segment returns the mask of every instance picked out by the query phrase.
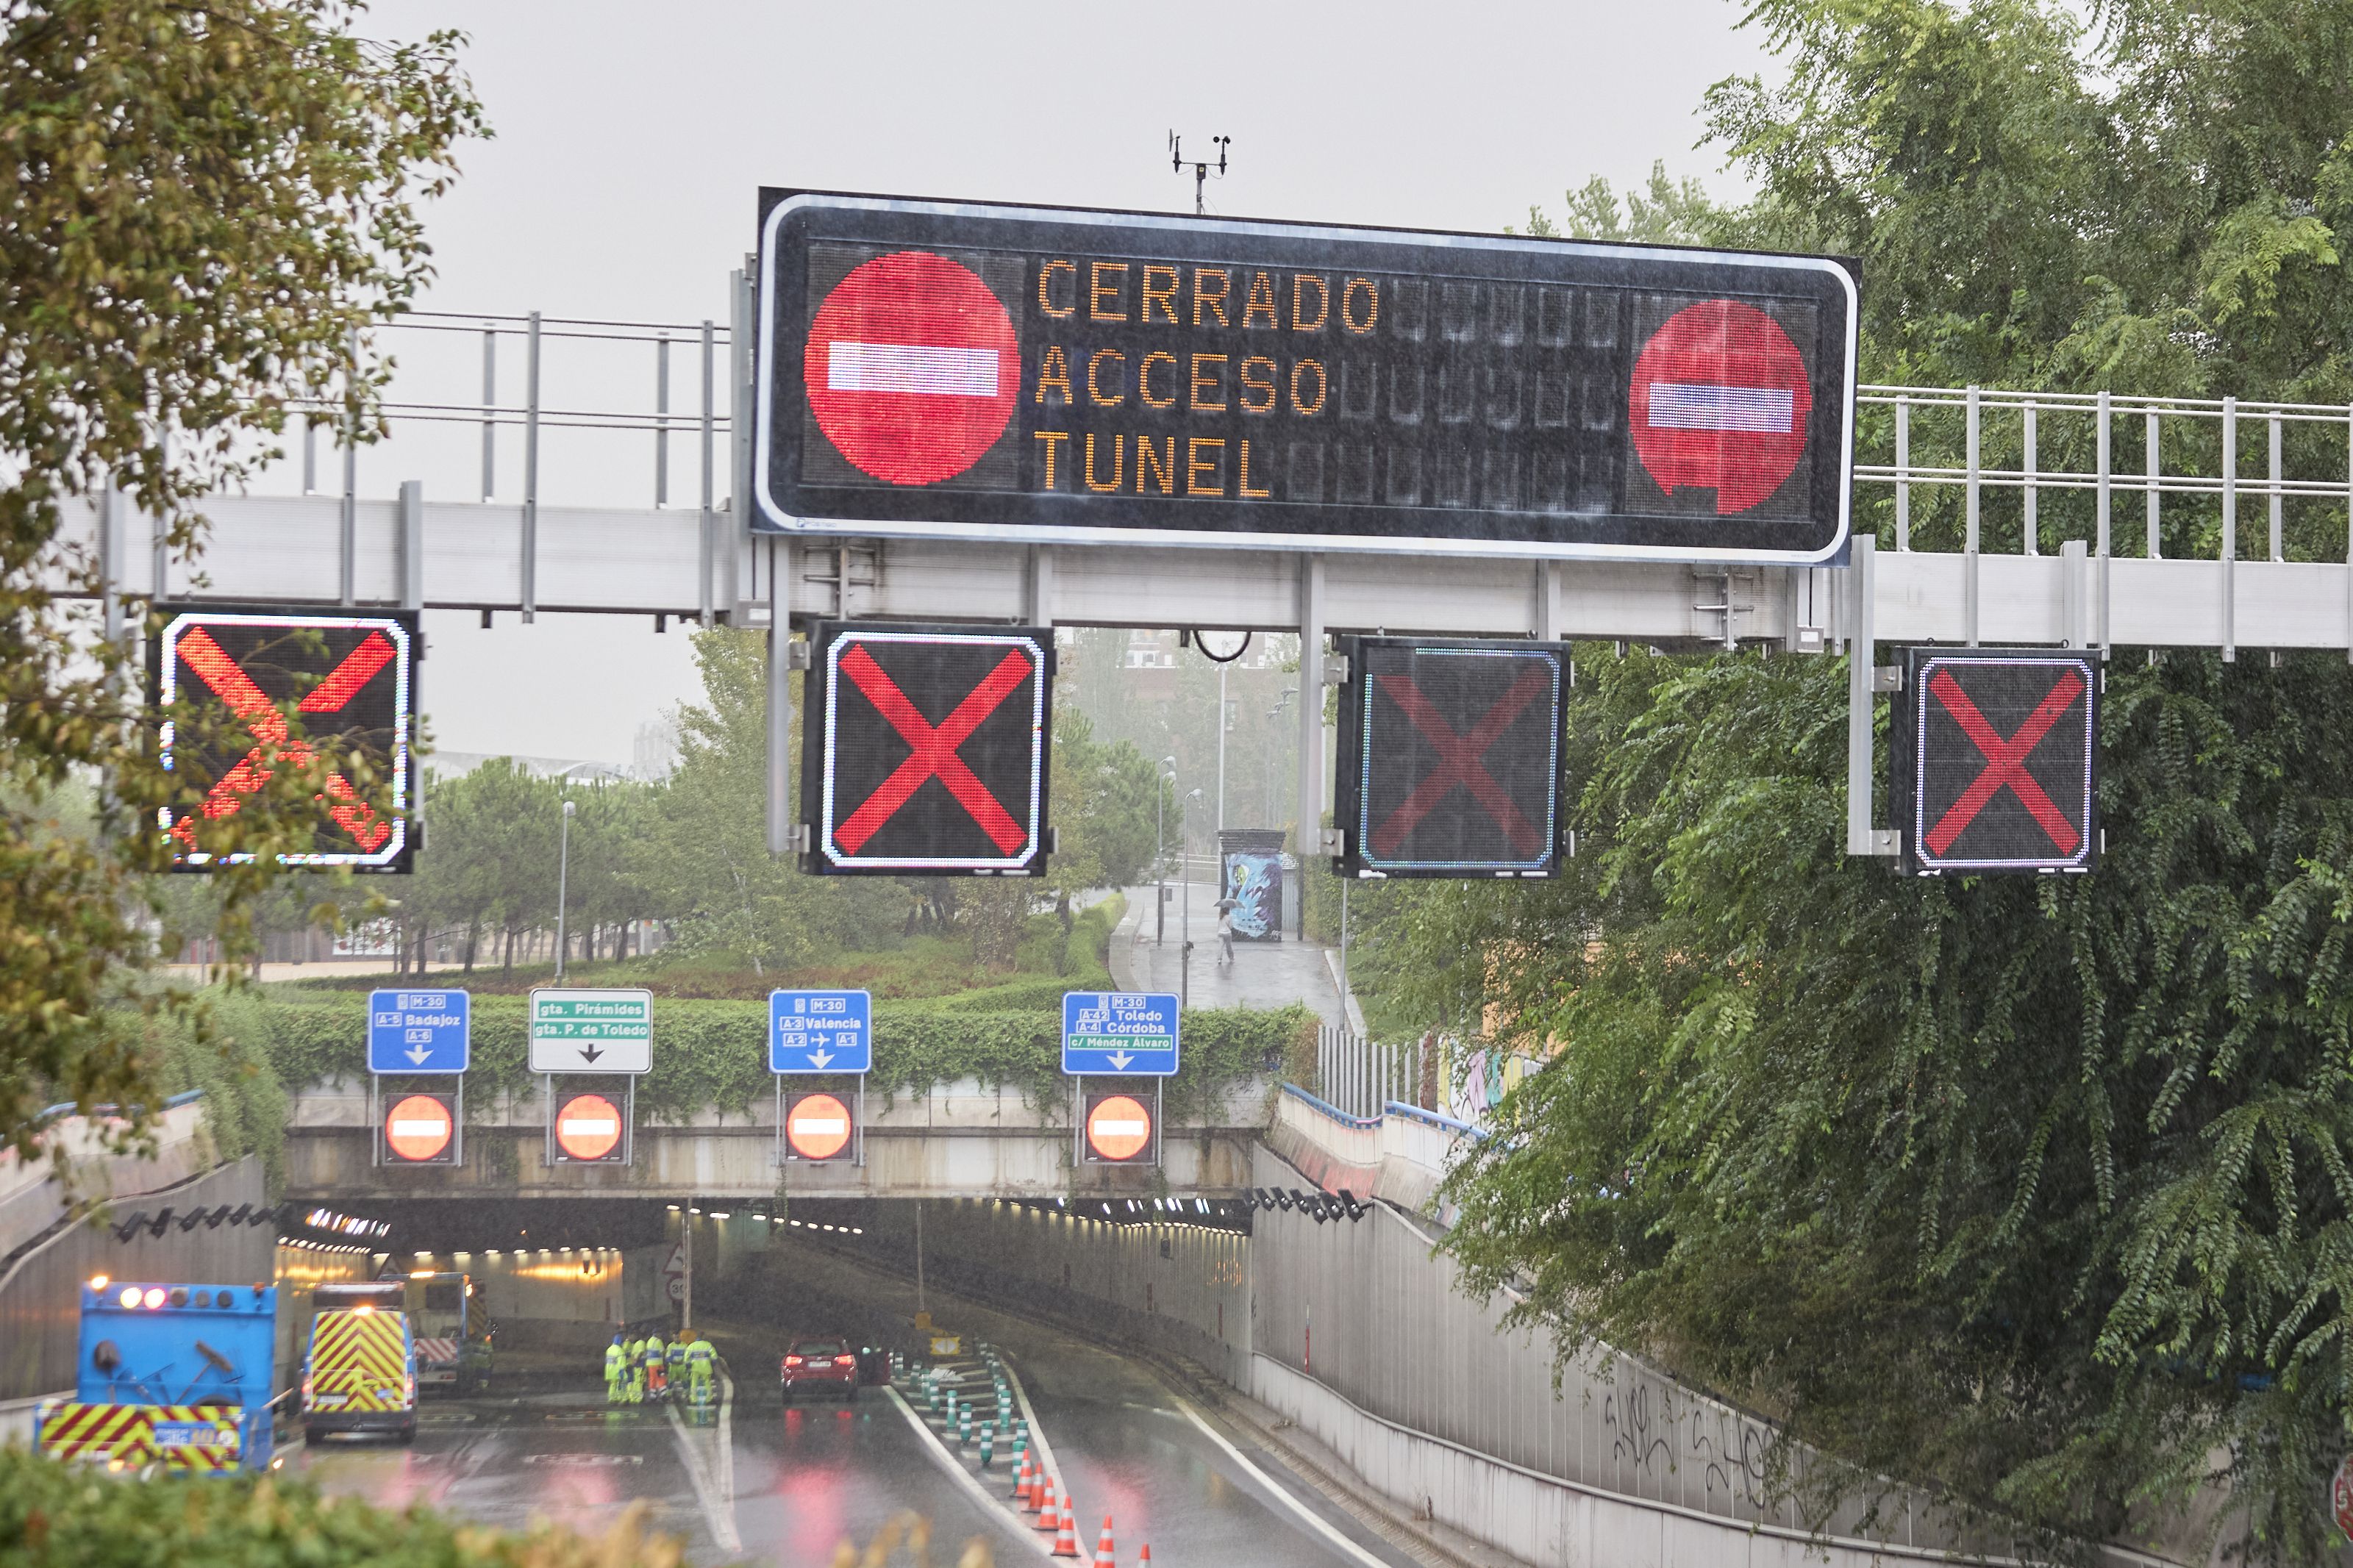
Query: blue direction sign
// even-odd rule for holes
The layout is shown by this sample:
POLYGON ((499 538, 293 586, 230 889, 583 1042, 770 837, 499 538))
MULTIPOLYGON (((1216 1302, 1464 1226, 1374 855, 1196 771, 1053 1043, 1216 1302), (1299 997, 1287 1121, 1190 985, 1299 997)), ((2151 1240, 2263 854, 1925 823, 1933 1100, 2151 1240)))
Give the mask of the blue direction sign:
POLYGON ((454 1074, 467 1071, 470 1060, 470 997, 465 990, 375 990, 369 994, 368 1067, 375 1074, 454 1074))
POLYGON ((772 1071, 778 1074, 864 1074, 871 1068, 871 1000, 868 991, 778 990, 771 993, 770 1060, 772 1071))
POLYGON ((1172 994, 1073 993, 1064 994, 1062 1068, 1066 1074, 1166 1077, 1178 1071, 1179 998, 1172 994))

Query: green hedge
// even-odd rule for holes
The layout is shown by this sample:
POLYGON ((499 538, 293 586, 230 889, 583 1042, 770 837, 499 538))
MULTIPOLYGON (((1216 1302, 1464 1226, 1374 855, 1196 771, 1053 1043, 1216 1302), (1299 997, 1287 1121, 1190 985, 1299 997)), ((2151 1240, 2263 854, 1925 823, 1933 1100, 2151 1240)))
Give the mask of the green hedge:
MULTIPOLYGON (((1037 1107, 1061 1105, 1065 1081, 1060 1070, 1060 989, 1051 1007, 967 1012, 942 1001, 877 1004, 871 1089, 890 1099, 965 1078, 1018 1089, 1037 1107)), ((652 1068, 638 1084, 638 1103, 656 1121, 686 1121, 709 1107, 741 1115, 775 1090, 766 1058, 767 1008, 764 1001, 656 999, 652 1068)), ((356 1079, 364 1073, 365 998, 347 994, 255 999, 223 1022, 241 1052, 257 1048, 286 1087, 356 1079)), ((1192 1010, 1183 1016, 1183 1070, 1169 1085, 1177 1121, 1197 1114, 1221 1089, 1261 1073, 1315 1024, 1312 1013, 1296 1006, 1278 1011, 1192 1010)), ((481 1091, 528 1087, 525 1044, 527 997, 478 996, 472 1002, 472 1085, 481 1091)))
POLYGON ((465 1525, 418 1507, 396 1513, 352 1500, 328 1500, 306 1484, 272 1478, 206 1479, 173 1483, 149 1482, 38 1458, 13 1446, 0 1448, 0 1568, 48 1563, 84 1568, 143 1568, 155 1563, 244 1568, 679 1568, 684 1558, 680 1542, 642 1530, 643 1509, 630 1510, 606 1536, 589 1540, 553 1526, 522 1534, 465 1525))

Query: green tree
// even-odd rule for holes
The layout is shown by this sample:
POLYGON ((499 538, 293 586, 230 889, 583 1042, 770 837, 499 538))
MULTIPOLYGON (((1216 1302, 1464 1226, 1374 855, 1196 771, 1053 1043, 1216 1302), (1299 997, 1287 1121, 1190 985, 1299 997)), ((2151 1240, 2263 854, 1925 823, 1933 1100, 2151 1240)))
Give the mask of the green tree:
MULTIPOLYGON (((2341 657, 2241 661, 2117 650, 2102 740, 2107 857, 2084 879, 1901 881, 1842 855, 1843 671, 1838 660, 1670 659, 1583 655, 1571 728, 1581 854, 1548 890, 1449 887, 1423 893, 1398 935, 1428 1016, 1457 1016, 1464 992, 1494 1003, 1511 1032, 1563 1044, 1503 1110, 1509 1136, 1479 1146, 1454 1183, 1465 1216, 1449 1242, 1482 1284, 1534 1281, 1524 1314, 1664 1357, 1860 1467, 1812 1475, 1827 1492, 1873 1472, 1944 1483, 1957 1504, 2016 1522, 2029 1549, 2068 1555, 2182 1520, 2203 1487, 2227 1487, 2251 1556, 2311 1562, 2327 1551, 2323 1481, 2353 1432, 2353 986, 2344 958, 2353 911, 2353 701, 2341 657)), ((1703 238, 1859 257, 1867 379, 2346 402, 2353 305, 2341 259, 2353 235, 2353 8, 2291 0, 2112 0, 2078 11, 2032 0, 1760 0, 1750 15, 1781 57, 1781 84, 1726 82, 1709 100, 1715 132, 1757 183, 1753 201, 1692 218, 1703 238)), ((2343 560, 2344 512, 2290 503, 2290 555, 2343 560)), ((2212 507, 2170 510, 2167 552, 2214 552, 2212 507)), ((2090 503, 2045 498, 2045 542, 2090 534, 2090 503)), ((1915 507, 1915 541, 1955 545, 1957 507, 1915 507)), ((2220 462, 2186 433, 2169 464, 2220 462)))
MULTIPOLYGON (((824 879, 803 875, 791 859, 770 857, 766 846, 766 652, 765 633, 721 627, 694 634, 695 651, 703 683, 703 703, 681 709, 679 765, 659 792, 649 829, 643 879, 656 913, 677 923, 682 952, 731 955, 763 973, 803 963, 830 946, 855 946, 896 933, 909 901, 903 886, 868 879, 824 879)), ((801 705, 796 704, 789 754, 797 757, 802 731, 801 705)))
MULTIPOLYGON (((156 958, 149 876, 163 865, 153 813, 187 784, 150 763, 136 697, 135 650, 55 592, 98 590, 97 562, 63 531, 68 516, 114 478, 185 555, 201 543, 195 498, 250 475, 295 398, 337 397, 345 425, 366 435, 384 365, 365 345, 364 328, 399 310, 430 272, 417 205, 446 186, 455 142, 482 128, 448 33, 396 48, 368 44, 347 30, 354 10, 334 0, 8 0, 0 13, 0 1128, 21 1152, 32 1152, 28 1111, 49 1099, 151 1103, 156 1080, 132 1024, 107 1012, 126 974, 156 958), (47 804, 70 779, 102 778, 92 832, 73 832, 47 804)), ((206 846, 262 852, 220 882, 231 934, 269 879, 272 815, 255 806, 204 828, 206 846)), ((307 805, 329 766, 352 769, 353 758, 322 756, 304 767, 281 755, 262 803, 307 805)), ((183 992, 144 993, 143 1005, 186 1009, 183 992)))

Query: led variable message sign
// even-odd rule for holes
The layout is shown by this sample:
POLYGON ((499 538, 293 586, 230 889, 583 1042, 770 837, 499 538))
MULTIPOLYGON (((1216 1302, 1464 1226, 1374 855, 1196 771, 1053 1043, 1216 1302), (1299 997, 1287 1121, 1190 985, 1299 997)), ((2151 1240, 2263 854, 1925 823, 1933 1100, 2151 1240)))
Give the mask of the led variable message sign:
POLYGON ((1557 870, 1563 701, 1569 656, 1564 644, 1363 637, 1341 641, 1349 674, 1340 694, 1336 795, 1344 847, 1335 868, 1346 876, 1548 878, 1557 870))
POLYGON ((376 774, 377 786, 364 791, 342 769, 330 766, 316 802, 309 846, 278 856, 288 866, 345 866, 366 872, 406 872, 414 858, 413 828, 406 818, 415 788, 413 739, 417 696, 417 617, 416 611, 321 612, 258 607, 158 605, 163 628, 149 643, 150 700, 159 712, 159 758, 202 804, 161 813, 161 826, 173 841, 174 869, 206 870, 218 862, 201 833, 203 822, 237 816, 264 789, 276 766, 307 766, 315 758, 363 754, 376 774))
POLYGON ((1662 559, 1819 561, 1837 553, 1847 535, 1857 301, 1852 273, 1829 258, 764 190, 754 450, 756 528, 791 532, 1211 544, 1662 559))
POLYGON ((2099 850, 2096 790, 2098 697, 2102 673, 2097 657, 2055 649, 1907 648, 1904 691, 1896 709, 1893 753, 1905 868, 1921 874, 2085 871, 2099 850))
POLYGON ((803 800, 811 840, 803 868, 822 874, 945 875, 1031 875, 1045 864, 1052 633, 1036 628, 820 623, 810 631, 809 721, 814 743, 805 745, 803 800))

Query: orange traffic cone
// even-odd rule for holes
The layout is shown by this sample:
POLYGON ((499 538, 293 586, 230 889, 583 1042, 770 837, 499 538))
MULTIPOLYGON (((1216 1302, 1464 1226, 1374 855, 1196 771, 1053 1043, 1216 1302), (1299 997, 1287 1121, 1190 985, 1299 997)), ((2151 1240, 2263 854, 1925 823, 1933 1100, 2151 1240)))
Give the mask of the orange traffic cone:
POLYGON ((1151 1555, 1148 1542, 1143 1544, 1138 1561, 1138 1568, 1150 1568, 1151 1555))
POLYGON ((1061 1507, 1058 1533, 1051 1552, 1052 1556, 1078 1559, 1081 1555, 1075 1533, 1074 1521, 1069 1504, 1065 1501, 1061 1507))
POLYGON ((1115 1558, 1112 1516, 1105 1515, 1095 1554, 1092 1568, 1117 1568, 1115 1558))
POLYGON ((1041 1480, 1039 1489, 1042 1498, 1039 1515, 1033 1528, 1050 1532, 1058 1527, 1058 1510, 1053 1479, 1049 1475, 1041 1480))
POLYGON ((1013 1497, 1024 1512, 1033 1505, 1032 1488, 1032 1474, 1029 1463, 1025 1454, 1018 1466, 1013 1497))

